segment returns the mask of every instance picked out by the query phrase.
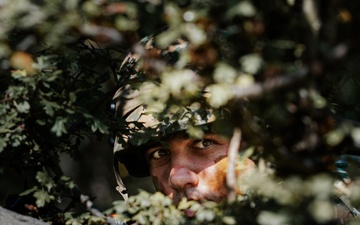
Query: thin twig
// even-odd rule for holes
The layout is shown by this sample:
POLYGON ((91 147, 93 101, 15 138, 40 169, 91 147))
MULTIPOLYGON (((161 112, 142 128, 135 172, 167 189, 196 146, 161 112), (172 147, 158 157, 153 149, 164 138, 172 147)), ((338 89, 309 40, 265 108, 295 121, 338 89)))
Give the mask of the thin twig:
POLYGON ((235 128, 233 135, 230 142, 228 153, 229 163, 228 162, 227 173, 226 178, 227 178, 228 198, 228 202, 231 203, 235 201, 236 199, 236 162, 238 151, 240 146, 241 138, 241 132, 240 128, 235 128))
POLYGON ((98 217, 102 217, 107 219, 107 223, 111 225, 115 225, 117 224, 115 220, 113 218, 109 217, 107 217, 95 207, 92 201, 91 201, 89 196, 81 194, 80 197, 81 202, 86 206, 87 210, 91 212, 94 215, 98 217))

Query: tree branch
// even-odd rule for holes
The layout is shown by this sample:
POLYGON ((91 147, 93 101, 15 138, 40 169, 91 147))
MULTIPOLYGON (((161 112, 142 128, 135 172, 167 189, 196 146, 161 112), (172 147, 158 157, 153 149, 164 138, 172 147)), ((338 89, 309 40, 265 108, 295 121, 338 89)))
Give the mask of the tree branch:
POLYGON ((228 196, 228 201, 229 203, 233 203, 236 199, 236 187, 235 189, 236 183, 236 162, 238 151, 240 146, 241 138, 241 132, 240 128, 235 128, 233 135, 230 142, 228 153, 229 163, 227 168, 227 172, 226 176, 227 180, 228 196))
POLYGON ((308 73, 308 69, 304 68, 302 68, 297 71, 293 73, 283 75, 277 78, 273 79, 269 79, 267 80, 263 83, 256 83, 250 86, 245 88, 234 85, 233 88, 233 94, 234 98, 240 99, 243 98, 251 98, 260 97, 264 95, 264 93, 276 90, 277 89, 283 88, 287 86, 295 84, 304 78, 305 78, 308 73))

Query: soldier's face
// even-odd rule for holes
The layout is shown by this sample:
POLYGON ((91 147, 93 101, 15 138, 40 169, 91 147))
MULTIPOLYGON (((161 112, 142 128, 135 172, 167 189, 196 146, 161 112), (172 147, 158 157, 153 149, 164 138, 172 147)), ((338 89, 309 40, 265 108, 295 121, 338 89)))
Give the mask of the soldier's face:
MULTIPOLYGON (((160 146, 151 148, 145 153, 150 166, 150 173, 156 189, 173 199, 176 206, 183 197, 190 200, 194 200, 198 201, 207 200, 218 202, 225 197, 227 193, 226 182, 226 171, 228 163, 227 152, 228 154, 229 140, 214 134, 206 134, 202 140, 191 139, 185 136, 175 136, 167 141, 167 147, 160 146)), ((251 167, 253 163, 250 159, 244 163, 251 167)))

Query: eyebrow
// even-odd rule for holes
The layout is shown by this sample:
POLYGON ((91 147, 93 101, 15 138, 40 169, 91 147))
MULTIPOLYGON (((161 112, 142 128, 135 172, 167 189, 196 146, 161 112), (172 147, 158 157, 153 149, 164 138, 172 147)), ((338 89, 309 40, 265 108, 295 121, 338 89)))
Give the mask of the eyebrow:
MULTIPOLYGON (((192 139, 190 140, 196 140, 196 138, 192 138, 185 132, 187 131, 181 131, 179 132, 173 133, 166 136, 162 138, 161 139, 160 141, 156 141, 149 144, 145 144, 142 149, 146 152, 151 149, 159 147, 163 147, 166 146, 166 143, 172 140, 181 141, 192 139)), ((210 136, 215 135, 215 133, 209 130, 204 130, 205 134, 204 137, 206 136, 210 136)))

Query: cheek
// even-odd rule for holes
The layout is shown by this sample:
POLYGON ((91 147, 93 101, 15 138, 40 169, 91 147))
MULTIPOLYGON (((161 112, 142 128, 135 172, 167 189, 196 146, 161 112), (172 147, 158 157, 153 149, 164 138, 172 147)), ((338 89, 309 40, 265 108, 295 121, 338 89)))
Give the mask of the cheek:
POLYGON ((213 190, 218 190, 225 189, 226 187, 226 174, 228 162, 228 157, 225 157, 218 161, 217 161, 215 165, 214 166, 214 170, 215 170, 212 177, 214 179, 210 179, 210 185, 215 189, 213 190))
POLYGON ((156 190, 164 193, 167 194, 166 192, 168 183, 168 176, 169 174, 166 168, 151 168, 150 171, 151 178, 156 190))
POLYGON ((170 194, 169 189, 167 185, 167 181, 166 183, 161 177, 154 176, 151 176, 152 181, 154 185, 156 191, 158 191, 164 194, 164 195, 168 195, 170 194))
MULTIPOLYGON (((229 162, 228 157, 225 157, 215 163, 214 167, 213 176, 210 177, 213 179, 209 179, 209 183, 213 189, 214 191, 218 191, 227 190, 226 187, 226 176, 228 164, 229 162)), ((236 170, 236 176, 240 176, 244 175, 250 171, 255 165, 253 161, 249 159, 245 159, 237 165, 236 170)))
POLYGON ((155 176, 151 176, 152 182, 154 185, 156 190, 159 190, 159 182, 157 177, 155 176))

